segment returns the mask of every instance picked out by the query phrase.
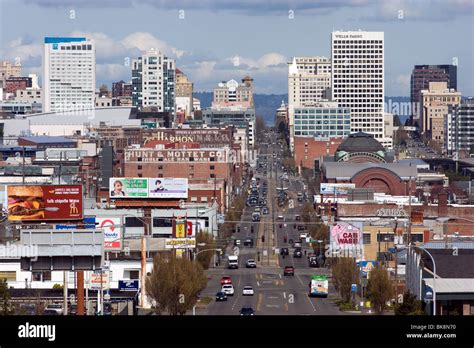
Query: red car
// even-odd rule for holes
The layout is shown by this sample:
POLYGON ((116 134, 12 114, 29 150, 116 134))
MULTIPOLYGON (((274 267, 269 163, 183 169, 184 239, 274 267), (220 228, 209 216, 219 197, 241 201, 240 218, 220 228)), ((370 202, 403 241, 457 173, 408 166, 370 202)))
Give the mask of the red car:
POLYGON ((232 278, 229 276, 223 276, 220 281, 221 285, 230 284, 232 284, 232 278))
POLYGON ((292 266, 286 266, 284 269, 284 276, 285 276, 289 275, 294 276, 294 267, 292 266))

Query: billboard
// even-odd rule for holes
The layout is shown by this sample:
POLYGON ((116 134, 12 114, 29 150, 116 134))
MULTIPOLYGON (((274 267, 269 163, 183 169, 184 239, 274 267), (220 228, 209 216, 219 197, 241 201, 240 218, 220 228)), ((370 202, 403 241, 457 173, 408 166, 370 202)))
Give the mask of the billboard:
POLYGON ((109 184, 110 196, 112 198, 155 198, 159 199, 170 198, 182 198, 186 199, 188 196, 188 179, 184 178, 110 178, 109 184))
POLYGON ((320 194, 344 195, 348 195, 349 191, 350 190, 355 188, 355 184, 349 183, 348 184, 342 183, 321 183, 320 186, 320 194))
POLYGON ((8 219, 12 221, 51 220, 79 220, 83 218, 83 204, 82 185, 16 185, 14 186, 8 186, 7 190, 8 200, 8 219))
POLYGON ((122 250, 121 223, 121 219, 116 217, 109 218, 96 218, 97 227, 103 230, 104 238, 104 250, 108 251, 109 250, 122 250))
POLYGON ((195 248, 196 246, 196 239, 194 238, 168 238, 166 239, 165 240, 165 248, 168 249, 184 249, 195 248))
POLYGON ((356 225, 345 222, 339 221, 330 227, 331 233, 331 242, 336 244, 339 246, 352 246, 362 244, 362 227, 354 226, 356 225))
POLYGON ((92 290, 108 289, 109 287, 109 277, 108 272, 94 271, 91 275, 89 282, 90 288, 92 290))

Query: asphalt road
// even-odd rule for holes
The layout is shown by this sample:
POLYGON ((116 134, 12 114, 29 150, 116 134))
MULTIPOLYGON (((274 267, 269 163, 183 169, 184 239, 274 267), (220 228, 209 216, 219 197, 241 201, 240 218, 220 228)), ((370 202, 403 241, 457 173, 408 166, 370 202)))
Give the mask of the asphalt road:
MULTIPOLYGON (((253 208, 247 207, 244 212, 240 226, 240 232, 234 233, 234 238, 242 240, 238 247, 239 261, 239 269, 227 269, 224 261, 219 268, 209 269, 208 274, 209 281, 207 288, 201 293, 201 297, 208 296, 214 298, 205 310, 198 311, 196 315, 238 315, 241 307, 251 307, 256 311, 256 315, 338 315, 342 314, 334 303, 336 292, 331 280, 329 284, 329 298, 312 298, 308 296, 310 279, 313 274, 328 274, 328 270, 324 268, 310 268, 306 257, 298 258, 293 258, 293 247, 284 241, 285 236, 287 241, 299 239, 300 232, 294 227, 296 214, 300 214, 303 204, 297 202, 296 197, 297 192, 303 192, 303 185, 301 179, 290 177, 290 181, 282 184, 288 188, 289 196, 293 198, 293 208, 285 207, 279 208, 276 203, 276 185, 281 185, 280 181, 275 181, 276 167, 272 173, 268 167, 266 179, 261 173, 256 175, 262 178, 260 188, 263 186, 263 181, 268 181, 267 205, 270 210, 270 214, 262 216, 261 222, 252 224, 251 219, 253 208), (220 281, 222 276, 231 276, 235 291, 234 296, 228 296, 228 301, 214 302, 215 295, 221 288, 220 281), (274 248, 288 247, 291 255, 284 257, 274 255, 274 248), (290 265, 295 267, 295 276, 283 276, 283 268, 290 265), (242 292, 243 286, 252 286, 255 292, 254 296, 243 296, 242 292), (245 268, 245 264, 248 259, 255 259, 259 265, 254 269, 245 268), (254 238, 254 247, 243 247, 243 239, 254 238), (284 215, 283 225, 280 229, 280 221, 275 221, 278 215, 284 215), (265 234, 265 243, 261 243, 261 235, 265 234), (271 254, 263 255, 264 250, 269 250, 271 254), (250 232, 253 224, 254 232, 250 232), (273 223, 275 228, 273 233, 273 223)), ((273 158, 273 150, 278 149, 276 162, 281 157, 280 146, 261 147, 261 154, 270 154, 269 158, 273 158)), ((303 250, 311 251, 310 245, 303 245, 303 250)), ((278 170, 278 178, 281 173, 281 164, 278 170)), ((228 253, 235 252, 229 248, 228 253)))

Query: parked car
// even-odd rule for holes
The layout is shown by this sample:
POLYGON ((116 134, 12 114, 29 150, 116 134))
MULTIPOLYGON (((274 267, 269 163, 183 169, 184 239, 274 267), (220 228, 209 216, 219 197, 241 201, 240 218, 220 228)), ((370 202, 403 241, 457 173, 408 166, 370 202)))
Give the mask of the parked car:
MULTIPOLYGON (((63 313, 63 308, 61 304, 50 304, 45 308, 45 312, 48 311, 56 311, 57 316, 58 315, 62 315, 63 313)), ((51 313, 50 315, 55 315, 51 313)))
POLYGON ((301 216, 299 215, 295 215, 295 219, 296 221, 300 221, 301 220, 301 216))
POLYGON ((242 295, 245 296, 252 296, 254 295, 254 291, 252 287, 253 286, 246 286, 243 288, 242 295))
POLYGON ((234 294, 234 288, 232 284, 226 284, 222 286, 221 291, 222 292, 229 296, 233 296, 234 294))
POLYGON ((227 294, 225 292, 219 291, 221 292, 217 292, 216 297, 216 302, 225 301, 227 301, 227 294))
POLYGON ((284 269, 284 276, 285 276, 289 275, 294 276, 294 267, 292 266, 286 266, 284 269))
POLYGON ((220 281, 221 285, 230 284, 232 284, 232 278, 229 276, 223 276, 220 281))

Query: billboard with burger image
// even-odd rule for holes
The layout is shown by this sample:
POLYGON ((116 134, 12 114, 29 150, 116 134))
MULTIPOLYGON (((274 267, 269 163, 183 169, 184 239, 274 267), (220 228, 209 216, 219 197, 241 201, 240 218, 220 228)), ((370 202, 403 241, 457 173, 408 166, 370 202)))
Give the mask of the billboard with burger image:
POLYGON ((74 220, 83 218, 83 214, 82 185, 20 185, 18 186, 8 186, 7 190, 8 200, 8 220, 13 221, 55 220, 74 220))

